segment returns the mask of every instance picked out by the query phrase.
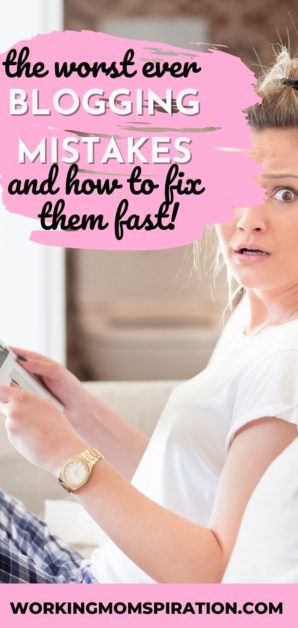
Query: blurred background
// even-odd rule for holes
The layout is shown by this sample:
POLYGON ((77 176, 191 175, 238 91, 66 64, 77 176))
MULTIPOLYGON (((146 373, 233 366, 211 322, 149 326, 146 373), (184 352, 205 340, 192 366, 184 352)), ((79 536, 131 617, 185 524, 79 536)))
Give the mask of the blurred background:
MULTIPOLYGON (((191 377, 205 367, 222 327, 222 313, 227 301, 227 287, 224 275, 220 274, 215 280, 213 271, 216 249, 215 239, 211 237, 198 251, 189 246, 165 251, 121 252, 73 250, 62 251, 40 247, 24 240, 32 228, 32 221, 9 215, 2 207, 0 215, 0 238, 2 261, 7 272, 3 273, 3 292, 9 296, 9 303, 2 313, 0 336, 4 341, 35 348, 62 361, 82 379, 125 380, 178 379, 191 377)), ((0 25, 2 51, 23 37, 53 30, 94 30, 137 39, 157 40, 184 47, 191 47, 188 42, 197 41, 225 45, 258 74, 261 66, 269 65, 273 57, 272 44, 291 41, 296 49, 298 21, 297 0, 250 0, 247 4, 234 0, 152 0, 147 3, 140 0, 40 0, 11 0, 0 25)))

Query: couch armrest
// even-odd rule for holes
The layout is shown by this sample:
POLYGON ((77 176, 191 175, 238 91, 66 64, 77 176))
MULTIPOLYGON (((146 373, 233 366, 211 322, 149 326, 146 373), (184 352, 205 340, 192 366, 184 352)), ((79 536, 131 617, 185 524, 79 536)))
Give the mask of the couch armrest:
POLYGON ((86 382, 84 385, 92 394, 99 398, 108 406, 114 410, 136 428, 147 435, 151 435, 172 390, 179 382, 170 380, 172 381, 142 381, 136 382, 132 381, 124 382, 120 381, 114 382, 86 382))

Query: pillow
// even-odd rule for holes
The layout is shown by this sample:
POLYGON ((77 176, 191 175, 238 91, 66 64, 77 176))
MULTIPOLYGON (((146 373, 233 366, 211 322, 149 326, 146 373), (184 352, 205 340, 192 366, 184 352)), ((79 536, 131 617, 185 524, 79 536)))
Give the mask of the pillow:
POLYGON ((298 583, 298 436, 269 466, 256 487, 248 503, 242 519, 237 539, 228 565, 223 578, 222 583, 298 583))

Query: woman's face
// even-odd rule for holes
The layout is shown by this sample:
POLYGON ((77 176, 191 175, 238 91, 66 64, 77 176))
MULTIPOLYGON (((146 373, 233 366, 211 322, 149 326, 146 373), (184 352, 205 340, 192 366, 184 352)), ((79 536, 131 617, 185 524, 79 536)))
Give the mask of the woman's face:
POLYGON ((267 129, 260 131, 253 131, 252 136, 253 156, 261 165, 260 184, 267 190, 264 203, 255 207, 235 209, 233 221, 215 226, 225 260, 236 280, 246 288, 284 290, 298 284, 298 129, 267 129))

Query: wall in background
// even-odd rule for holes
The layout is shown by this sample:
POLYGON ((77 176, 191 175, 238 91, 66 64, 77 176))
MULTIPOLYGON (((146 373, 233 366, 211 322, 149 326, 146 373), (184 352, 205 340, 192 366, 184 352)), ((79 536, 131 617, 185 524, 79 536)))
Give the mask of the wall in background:
MULTIPOLYGON (((10 214, 0 204, 0 276, 2 297, 0 319, 0 337, 4 342, 26 347, 42 352, 62 362, 65 360, 65 290, 64 251, 60 249, 40 246, 29 241, 31 231, 38 226, 33 220, 10 214)), ((4 51, 17 41, 37 34, 61 29, 63 21, 63 0, 27 0, 23 2, 11 0, 2 7, 0 25, 0 33, 1 51, 4 51)))

